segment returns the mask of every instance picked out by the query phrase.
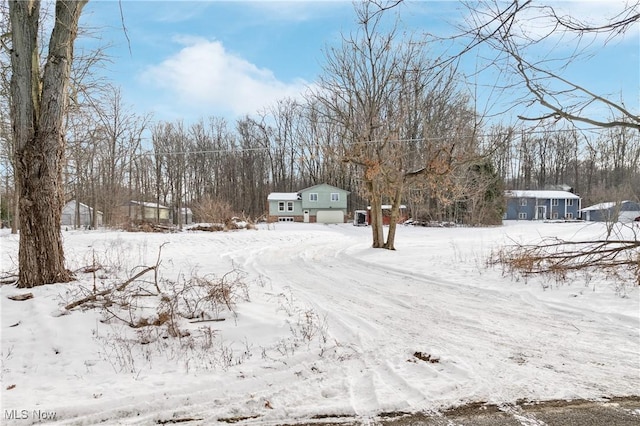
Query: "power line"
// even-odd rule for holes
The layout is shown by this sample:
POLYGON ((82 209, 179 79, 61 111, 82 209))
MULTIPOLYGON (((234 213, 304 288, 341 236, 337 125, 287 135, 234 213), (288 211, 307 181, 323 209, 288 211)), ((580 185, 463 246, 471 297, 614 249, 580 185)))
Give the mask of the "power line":
MULTIPOLYGON (((481 139, 491 137, 512 135, 513 139, 519 138, 525 131, 527 135, 538 134, 546 134, 579 132, 598 131, 605 130, 599 127, 589 127, 591 128, 571 129, 541 129, 537 130, 515 129, 511 132, 502 133, 470 134, 469 137, 474 137, 481 139)), ((192 154, 213 154, 234 153, 253 152, 268 151, 272 148, 267 146, 265 147, 243 148, 230 148, 210 150, 184 151, 161 152, 157 153, 150 151, 139 154, 137 156, 187 155, 192 154)), ((384 143, 402 143, 423 142, 448 140, 461 137, 459 135, 453 136, 441 136, 412 138, 390 139, 382 139, 350 142, 347 144, 356 144, 360 145, 384 143)))
POLYGON ((266 151, 270 149, 269 147, 259 147, 257 148, 240 148, 242 149, 233 148, 210 150, 186 151, 160 152, 158 153, 151 151, 138 154, 136 156, 150 156, 173 155, 183 155, 196 154, 219 153, 241 153, 247 151, 266 151))
MULTIPOLYGON (((232 153, 237 154, 247 152, 259 152, 272 150, 270 146, 263 147, 239 148, 224 148, 207 150, 187 151, 155 152, 150 150, 132 155, 132 157, 146 157, 161 156, 184 155, 215 154, 225 154, 232 153)), ((587 127, 589 128, 571 129, 548 129, 528 130, 523 128, 519 129, 515 129, 511 132, 504 132, 477 134, 470 134, 469 137, 474 137, 481 139, 491 137, 511 135, 513 139, 518 139, 524 132, 527 135, 550 134, 580 132, 592 132, 606 130, 599 127, 587 127)), ((457 135, 455 136, 441 136, 412 138, 390 139, 386 140, 382 139, 363 141, 354 141, 348 143, 361 145, 372 144, 376 144, 385 142, 390 143, 407 143, 418 142, 441 141, 457 138, 461 136, 457 135)), ((0 154, 0 158, 5 159, 11 158, 5 154, 0 154)))

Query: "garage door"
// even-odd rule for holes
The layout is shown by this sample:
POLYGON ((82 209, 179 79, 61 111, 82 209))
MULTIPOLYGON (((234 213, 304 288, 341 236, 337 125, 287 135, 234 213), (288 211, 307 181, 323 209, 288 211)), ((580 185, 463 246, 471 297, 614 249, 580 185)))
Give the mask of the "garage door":
POLYGON ((316 223, 344 223, 344 215, 342 211, 329 210, 327 211, 318 211, 316 217, 316 223))

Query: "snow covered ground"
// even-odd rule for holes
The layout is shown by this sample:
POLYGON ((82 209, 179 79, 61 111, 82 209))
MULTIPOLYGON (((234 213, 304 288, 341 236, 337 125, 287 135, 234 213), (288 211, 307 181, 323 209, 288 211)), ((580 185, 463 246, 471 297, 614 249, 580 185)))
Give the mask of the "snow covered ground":
MULTIPOLYGON (((539 277, 524 279, 502 274, 501 269, 485 266, 491 252, 509 243, 537 241, 542 235, 585 239, 603 236, 602 224, 513 222, 497 228, 435 228, 399 227, 395 252, 370 249, 370 228, 353 226, 280 223, 249 230, 216 233, 187 231, 171 234, 132 233, 105 231, 63 231, 68 267, 74 271, 97 261, 105 267, 95 273, 77 273, 78 282, 33 288, 33 299, 15 302, 7 297, 27 292, 8 285, 0 287, 2 356, 1 424, 33 424, 46 417, 60 424, 157 424, 192 419, 191 425, 242 420, 244 424, 293 423, 323 418, 371 420, 382 413, 432 411, 473 401, 510 402, 520 399, 596 399, 609 396, 637 395, 640 388, 640 294, 637 287, 582 274, 566 284, 539 277), (167 326, 132 329, 118 321, 105 322, 107 311, 75 309, 65 315, 63 307, 81 296, 80 290, 123 282, 143 267, 155 265, 161 245, 160 283, 183 283, 190 277, 220 277, 232 270, 241 271, 248 298, 237 303, 235 314, 224 309, 218 313, 225 321, 183 322, 180 327, 189 331, 189 336, 165 338, 167 326)), ((1 272, 15 270, 17 238, 3 230, 0 236, 1 272)), ((149 290, 154 288, 152 272, 143 277, 149 290)))

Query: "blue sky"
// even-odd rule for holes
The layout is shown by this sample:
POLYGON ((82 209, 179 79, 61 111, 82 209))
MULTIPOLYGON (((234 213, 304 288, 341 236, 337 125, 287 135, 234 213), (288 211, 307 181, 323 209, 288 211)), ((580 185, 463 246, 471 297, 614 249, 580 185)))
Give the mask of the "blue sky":
MULTIPOLYGON (((113 83, 121 87, 125 102, 138 113, 153 113, 154 119, 194 121, 201 117, 220 116, 231 119, 247 114, 251 115, 285 97, 298 97, 317 77, 322 70, 325 47, 340 44, 341 35, 356 29, 352 2, 346 1, 173 1, 121 0, 125 31, 118 2, 113 0, 91 0, 85 8, 81 23, 94 29, 100 40, 79 40, 79 45, 108 44, 111 61, 104 72, 113 83)), ((636 112, 640 101, 640 34, 636 32, 601 48, 600 40, 593 43, 593 56, 568 68, 564 76, 573 79, 600 94, 621 94, 636 112)), ((444 36, 455 32, 453 25, 462 23, 466 12, 458 1, 419 1, 405 4, 393 11, 409 32, 429 32, 444 36)), ((588 18, 605 15, 616 1, 588 2, 554 2, 557 7, 588 18)), ((492 70, 473 79, 480 86, 480 104, 499 102, 498 110, 505 110, 510 98, 496 98, 486 89, 502 77, 492 70)), ((492 54, 485 50, 468 56, 460 68, 469 74, 492 54)), ((543 55, 564 56, 567 46, 552 40, 543 55)))

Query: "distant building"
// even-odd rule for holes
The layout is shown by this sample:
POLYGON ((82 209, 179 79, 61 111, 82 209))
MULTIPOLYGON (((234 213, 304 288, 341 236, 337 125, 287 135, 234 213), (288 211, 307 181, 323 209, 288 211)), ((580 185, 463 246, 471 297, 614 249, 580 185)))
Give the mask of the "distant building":
POLYGON ((505 192, 506 204, 506 210, 504 216, 504 220, 537 220, 560 219, 570 220, 579 218, 581 198, 577 195, 567 191, 549 190, 511 190, 505 192))
POLYGON ((629 222, 633 221, 638 217, 640 217, 640 203, 628 200, 618 202, 606 202, 590 206, 580 210, 581 216, 585 221, 610 222, 629 222))
MULTIPOLYGON (((381 205, 382 213, 382 217, 383 225, 389 225, 391 220, 391 215, 392 205, 381 205)), ((400 224, 406 222, 409 218, 406 205, 399 205, 399 214, 396 223, 400 224)), ((366 222, 369 225, 371 225, 371 207, 369 206, 367 207, 366 222)))
POLYGON ((270 193, 267 198, 270 222, 279 221, 284 221, 314 223, 345 223, 347 216, 347 197, 350 192, 324 183, 307 188, 294 193, 270 193))
POLYGON ((152 222, 167 223, 171 222, 171 210, 169 207, 156 203, 135 201, 131 200, 127 205, 123 206, 124 213, 130 220, 138 222, 152 222))
MULTIPOLYGON (((79 203, 75 200, 71 200, 65 204, 62 210, 61 223, 62 226, 80 227, 92 227, 93 209, 85 204, 79 203)), ((103 226, 103 213, 100 211, 96 211, 96 226, 103 226)))

